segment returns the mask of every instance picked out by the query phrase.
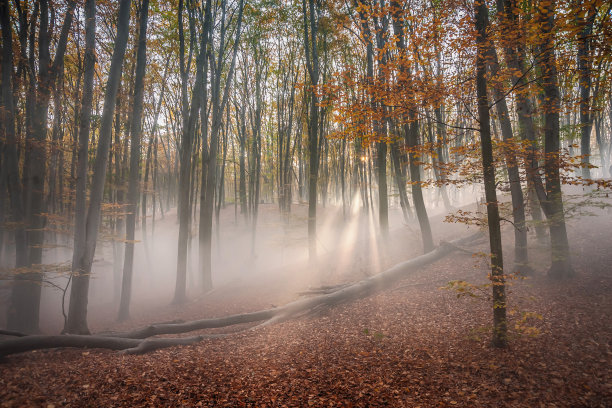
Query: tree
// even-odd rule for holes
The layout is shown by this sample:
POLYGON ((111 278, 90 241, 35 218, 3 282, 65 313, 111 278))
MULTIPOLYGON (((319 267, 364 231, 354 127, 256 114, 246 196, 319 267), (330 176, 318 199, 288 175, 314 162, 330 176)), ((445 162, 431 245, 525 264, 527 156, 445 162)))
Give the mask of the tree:
POLYGON ((541 57, 538 61, 542 74, 542 79, 544 122, 545 161, 544 168, 546 187, 544 188, 539 177, 532 174, 535 179, 535 185, 542 208, 549 222, 551 246, 551 267, 549 271, 549 276, 557 278, 565 278, 573 275, 573 271, 569 249, 562 196, 560 173, 560 143, 559 122, 560 102, 555 53, 553 42, 554 30, 553 31, 555 0, 541 0, 537 18, 541 36, 540 49, 541 57))
POLYGON ((497 347, 505 347, 507 343, 507 332, 505 286, 504 279, 502 244, 499 212, 496 191, 495 170, 491 137, 489 108, 487 93, 486 72, 487 36, 487 8, 484 0, 476 0, 474 4, 477 48, 476 57, 476 86, 478 102, 478 113, 480 133, 483 171, 490 245, 491 253, 491 276, 493 295, 493 345, 497 347))
MULTIPOLYGON (((226 20, 226 11, 227 2, 223 0, 221 4, 220 39, 217 50, 216 60, 213 52, 210 56, 211 76, 211 124, 210 141, 207 140, 208 114, 205 92, 202 96, 201 118, 202 134, 202 160, 203 170, 200 203, 200 231, 199 236, 200 268, 202 273, 203 287, 205 291, 212 289, 212 269, 211 265, 212 239, 212 222, 214 203, 214 195, 217 179, 217 161, 219 138, 223 123, 223 116, 229 99, 232 80, 234 72, 241 31, 244 4, 243 0, 239 1, 234 41, 232 49, 232 55, 223 89, 222 82, 226 47, 230 46, 226 42, 226 35, 230 22, 226 20)), ((208 24, 204 24, 205 36, 209 35, 207 29, 212 30, 210 19, 208 24)), ((208 49, 212 50, 214 44, 211 43, 208 49)), ((210 8, 207 1, 207 9, 210 14, 210 8)), ((202 86, 206 89, 206 83, 202 86)))
POLYGON ((308 0, 308 10, 306 6, 306 0, 302 0, 305 58, 306 66, 310 81, 311 92, 309 96, 310 102, 308 121, 308 143, 309 165, 308 190, 308 228, 309 258, 313 263, 317 258, 316 226, 317 204, 317 188, 319 159, 318 155, 319 149, 319 111, 317 89, 319 82, 320 73, 317 35, 321 13, 321 4, 315 0, 308 0))
MULTIPOLYGON (((43 274, 41 269, 45 219, 44 196, 46 173, 46 161, 47 119, 51 91, 60 68, 63 64, 63 60, 76 2, 71 0, 68 4, 56 47, 55 58, 51 60, 50 51, 49 4, 48 0, 42 0, 38 3, 40 16, 38 40, 39 69, 37 78, 33 66, 30 67, 30 91, 32 105, 28 112, 27 119, 31 125, 27 129, 27 146, 24 167, 24 195, 25 221, 28 226, 26 232, 27 246, 26 251, 28 272, 16 276, 12 292, 8 320, 8 328, 29 332, 38 332, 41 285, 43 274)), ((36 24, 31 24, 31 38, 35 37, 36 24)), ((33 54, 32 44, 29 51, 33 54)))
POLYGON ((133 105, 133 117, 130 132, 131 137, 130 150, 130 169, 128 191, 128 201, 129 207, 126 222, 126 243, 124 259, 123 280, 118 319, 122 321, 129 317, 129 306, 131 298, 134 254, 135 227, 139 194, 141 149, 143 104, 144 92, 144 81, 146 61, 147 28, 148 18, 149 0, 143 0, 140 6, 139 21, 140 19, 137 51, 136 72, 133 105))
MULTIPOLYGON (((503 147, 510 187, 515 244, 515 270, 524 274, 533 273, 528 264, 527 233, 524 198, 521 186, 521 180, 518 161, 515 153, 517 141, 514 137, 509 111, 506 100, 506 93, 501 82, 498 77, 500 70, 497 52, 493 44, 489 43, 486 49, 486 61, 489 67, 490 75, 494 81, 492 88, 492 92, 500 124, 504 147, 503 147)), ((482 0, 484 9, 484 30, 489 28, 487 4, 482 0)))
POLYGON ((15 130, 13 71, 13 35, 11 27, 8 1, 1 1, 0 6, 0 21, 2 32, 2 80, 0 114, 0 128, 2 143, 0 170, 0 185, 6 185, 6 189, 10 198, 10 205, 13 221, 16 226, 14 231, 16 254, 15 268, 27 267, 27 243, 24 220, 22 193, 22 187, 19 177, 19 160, 15 130))
POLYGON ((579 84, 580 102, 581 145, 582 165, 582 175, 583 179, 587 180, 591 179, 590 166, 590 159, 591 151, 590 146, 593 123, 593 119, 591 111, 591 98, 592 76, 591 67, 592 63, 591 46, 591 42, 590 38, 597 13, 596 3, 594 1, 586 11, 584 17, 577 18, 581 27, 578 38, 577 67, 579 75, 578 84, 579 84))
MULTIPOLYGON (((98 145, 93 171, 93 176, 90 193, 90 199, 86 217, 79 217, 82 223, 80 227, 80 244, 74 250, 72 269, 72 284, 68 316, 63 332, 78 334, 89 334, 87 323, 87 310, 89 281, 100 227, 101 209, 112 133, 112 124, 116 101, 116 97, 119 85, 128 37, 131 0, 120 0, 117 22, 117 31, 105 93, 98 145)), ((90 30, 95 28, 92 22, 90 30)), ((75 242, 77 238, 75 229, 75 242)), ((88 2, 89 7, 93 6, 88 2)))
MULTIPOLYGON (((434 248, 433 238, 428 216, 423 197, 421 183, 420 166, 417 162, 417 152, 419 144, 418 138, 419 126, 416 108, 416 104, 414 103, 413 96, 410 96, 406 102, 409 106, 407 107, 408 113, 403 126, 404 137, 409 151, 410 169, 410 175, 412 183, 412 191, 415 209, 420 227, 424 250, 425 254, 434 248)), ((400 68, 399 79, 400 92, 409 92, 407 81, 410 76, 409 67, 406 67, 406 56, 407 48, 405 43, 402 16, 402 6, 396 1, 392 1, 390 5, 391 7, 392 21, 399 51, 399 60, 400 68)))
MULTIPOLYGON (((206 99, 202 95, 205 87, 204 80, 207 76, 207 45, 210 34, 206 31, 200 34, 200 45, 196 59, 196 75, 189 110, 185 102, 183 112, 183 126, 180 144, 180 166, 178 200, 179 231, 177 263, 177 277, 173 302, 178 304, 183 303, 186 299, 187 267, 187 256, 190 225, 190 202, 189 197, 191 181, 191 159, 196 129, 197 119, 202 101, 206 99)), ((182 46, 179 51, 179 59, 181 66, 182 100, 186 101, 186 86, 187 76, 184 67, 184 50, 182 46)), ((207 0, 204 15, 205 21, 210 21, 210 0, 207 0)), ((182 27, 182 0, 179 4, 179 27, 182 27)), ((195 36, 193 29, 191 34, 195 36)), ((205 24, 205 28, 209 26, 205 24)), ((182 32, 182 28, 178 31, 182 32)))
MULTIPOLYGON (((388 55, 385 49, 387 32, 389 24, 386 13, 379 19, 372 9, 372 4, 363 4, 355 1, 355 5, 359 12, 361 24, 362 35, 366 44, 366 51, 367 69, 366 78, 371 108, 374 114, 373 125, 376 142, 376 166, 379 192, 378 196, 379 222, 382 236, 387 236, 389 228, 388 215, 387 176, 386 170, 387 164, 387 143, 386 138, 387 129, 386 108, 384 104, 377 101, 376 88, 385 86, 385 75, 384 71, 388 55), (374 84, 374 41, 368 20, 370 16, 366 14, 366 9, 374 21, 374 28, 376 43, 378 67, 377 80, 381 82, 375 89, 374 84), (381 111, 379 115, 377 110, 381 111)), ((385 9, 384 0, 380 0, 380 5, 376 3, 376 9, 385 9)))

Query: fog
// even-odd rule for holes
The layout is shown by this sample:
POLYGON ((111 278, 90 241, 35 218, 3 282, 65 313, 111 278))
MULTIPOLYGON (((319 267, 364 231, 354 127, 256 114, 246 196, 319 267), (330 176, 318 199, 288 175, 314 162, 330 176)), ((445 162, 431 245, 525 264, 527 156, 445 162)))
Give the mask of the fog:
MULTIPOLYGON (((201 293, 198 270, 197 235, 197 219, 192 225, 189 254, 187 292, 191 301, 213 294, 221 289, 225 292, 246 293, 257 291, 273 297, 267 306, 283 301, 290 301, 306 288, 333 285, 355 281, 379 272, 393 263, 401 261, 398 252, 406 259, 420 254, 422 249, 418 223, 415 218, 405 221, 397 203, 391 205, 389 214, 390 236, 386 242, 381 241, 376 208, 366 211, 356 195, 344 210, 340 202, 318 207, 317 222, 317 261, 315 265, 308 262, 307 221, 307 203, 294 203, 288 218, 282 217, 276 203, 260 203, 254 246, 253 241, 252 222, 230 202, 220 212, 220 225, 213 228, 213 292, 206 294, 201 293)), ((176 277, 178 226, 175 208, 169 208, 162 217, 158 211, 153 225, 150 215, 147 219, 146 237, 138 227, 136 233, 133 287, 131 307, 132 316, 147 316, 151 312, 172 302, 176 277)), ((104 233, 106 238, 98 241, 89 290, 88 320, 92 331, 103 330, 115 323, 120 294, 123 246, 120 237, 111 237, 104 233)), ((58 333, 63 327, 62 300, 67 314, 70 290, 66 290, 72 256, 72 235, 47 233, 47 241, 57 243, 44 251, 45 282, 42 289, 40 328, 43 333, 58 333)), ((434 228, 449 230, 450 226, 441 222, 446 212, 437 189, 426 189, 426 202, 434 204, 427 208, 434 228)), ((463 206, 476 202, 481 193, 477 187, 450 190, 454 206, 463 206)), ((4 325, 10 292, 7 280, 1 290, 3 311, 0 315, 0 325, 4 325)), ((14 259, 10 244, 2 258, 14 259)), ((436 233, 436 241, 449 238, 436 233)), ((455 228, 455 234, 463 228, 455 228)))
MULTIPOLYGON (((295 299, 302 291, 357 281, 380 272, 394 264, 422 254, 422 247, 418 223, 415 217, 405 221, 398 204, 391 205, 389 213, 390 234, 386 240, 380 236, 377 209, 365 211, 357 195, 344 210, 340 202, 317 207, 317 262, 313 264, 308 260, 307 223, 307 203, 294 203, 288 218, 282 217, 276 203, 260 203, 254 246, 251 221, 230 202, 221 209, 219 227, 215 225, 213 235, 213 291, 202 294, 198 270, 197 235, 197 220, 193 224, 190 243, 187 285, 189 304, 207 297, 221 296, 220 301, 239 303, 246 297, 252 302, 258 295, 261 307, 278 306, 295 299)), ((176 275, 178 226, 175 208, 170 208, 162 217, 158 211, 155 222, 148 216, 146 237, 137 227, 131 314, 132 318, 141 322, 155 322, 155 312, 171 306, 180 315, 181 306, 172 306, 176 275)), ((89 293, 88 321, 92 332, 106 330, 115 325, 120 293, 123 243, 106 239, 98 242, 89 293), (121 256, 115 266, 115 254, 121 256)), ((56 234, 57 247, 45 249, 46 281, 43 285, 41 305, 40 328, 43 333, 58 333, 63 329, 62 302, 67 313, 70 290, 64 295, 72 253, 72 236, 56 234), (62 265, 59 271, 52 266, 62 265)), ((443 221, 447 214, 437 189, 425 189, 429 214, 436 243, 453 239, 477 228, 443 221)), ((449 190, 453 209, 483 212, 482 191, 477 185, 449 190)), ((571 223, 575 223, 580 215, 590 209, 579 204, 584 201, 581 188, 566 189, 571 223)), ((9 298, 9 285, 4 282, 2 290, 2 309, 0 326, 4 324, 9 298)), ((609 199, 602 197, 591 200, 590 215, 606 215, 609 209, 595 209, 594 203, 609 205, 609 199)), ((503 244, 511 249, 510 234, 503 244)), ((512 260, 511 251, 506 249, 505 258, 512 260)), ((510 197, 505 193, 500 199, 507 202, 510 197)), ((208 316, 206 309, 201 311, 201 316, 208 316)), ((507 235, 511 226, 507 223, 505 230, 507 235)), ((534 234, 530 231, 530 243, 534 234)), ((6 251, 4 257, 12 255, 6 251)))

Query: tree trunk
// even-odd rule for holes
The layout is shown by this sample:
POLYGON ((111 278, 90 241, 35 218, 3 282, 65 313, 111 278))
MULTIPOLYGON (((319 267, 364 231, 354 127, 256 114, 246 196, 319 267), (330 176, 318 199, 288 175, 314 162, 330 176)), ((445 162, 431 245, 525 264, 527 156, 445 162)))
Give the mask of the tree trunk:
MULTIPOLYGON (((388 125, 386 117, 387 108, 382 101, 379 107, 383 114, 382 119, 374 122, 377 138, 382 140, 377 143, 377 168, 378 186, 379 192, 378 196, 379 214, 379 222, 383 238, 387 238, 389 229, 388 210, 387 169, 387 152, 388 148, 387 141, 387 137, 388 125)), ((379 65, 377 75, 382 86, 386 86, 386 76, 384 70, 387 63, 386 38, 388 31, 389 24, 387 15, 383 14, 380 18, 374 15, 374 19, 376 34, 376 39, 379 65)), ((384 1, 380 0, 381 7, 384 7, 384 1)))
MULTIPOLYGON (((66 13, 56 48, 55 59, 51 62, 50 51, 49 9, 48 1, 42 0, 38 3, 40 10, 39 35, 38 39, 39 75, 37 82, 31 72, 31 92, 35 92, 34 104, 29 109, 31 128, 27 133, 27 152, 24 165, 25 193, 25 219, 28 225, 26 234, 27 240, 28 272, 21 274, 14 282, 8 319, 8 328, 26 332, 38 332, 40 298, 43 276, 42 263, 42 251, 44 242, 45 208, 44 191, 45 187, 47 152, 46 146, 47 138, 47 121, 50 96, 59 68, 63 63, 69 31, 72 25, 73 13, 76 4, 73 0, 68 3, 66 13)), ((35 24, 33 24, 31 34, 33 41, 35 32, 35 24)), ((30 48, 33 53, 33 42, 30 48)), ((30 60, 33 65, 34 56, 30 60)))
MULTIPOLYGON (((496 107, 501 129, 502 136, 504 143, 504 153, 509 180, 511 196, 515 245, 515 270, 522 274, 530 274, 533 272, 528 264, 527 234, 524 199, 522 189, 518 164, 514 150, 514 140, 510 116, 506 101, 505 92, 503 88, 503 84, 496 80, 492 87, 492 93, 495 100, 496 107)), ((499 64, 496 49, 490 44, 486 50, 486 61, 489 66, 491 78, 497 78, 499 71, 499 64)), ((483 4, 486 13, 483 17, 486 30, 489 26, 487 5, 483 4)))
MULTIPOLYGON (((0 173, 6 182, 7 191, 10 198, 10 205, 12 220, 15 224, 14 232, 16 256, 15 267, 20 268, 27 265, 27 242, 24 221, 22 186, 19 176, 19 159, 17 151, 17 140, 15 132, 15 118, 13 94, 13 47, 9 5, 7 1, 0 1, 0 21, 2 33, 2 66, 1 97, 2 109, 0 109, 0 134, 4 142, 2 153, 2 157, 0 173)), ((13 319, 14 324, 10 324, 20 331, 24 328, 29 329, 18 319, 13 319)), ((9 308, 8 313, 8 321, 10 322, 16 310, 9 308)))
POLYGON ((198 336, 186 338, 159 338, 143 340, 139 339, 107 337, 103 336, 79 335, 65 335, 45 336, 40 335, 36 336, 27 336, 3 341, 0 345, 0 357, 12 354, 33 350, 70 347, 81 348, 98 348, 114 350, 121 350, 125 354, 140 354, 168 347, 193 344, 202 340, 203 336, 198 336))
MULTIPOLYGON (((544 93, 544 100, 543 107, 544 111, 545 161, 546 192, 539 188, 538 194, 540 201, 545 203, 543 207, 549 223, 551 246, 551 267, 549 271, 550 276, 556 278, 564 278, 572 276, 574 272, 572 267, 564 215, 560 175, 559 142, 560 144, 559 123, 560 102, 555 55, 553 22, 554 18, 554 0, 551 0, 549 5, 540 10, 539 18, 542 42, 541 47, 542 56, 540 62, 542 74, 542 85, 544 93)), ((541 187, 536 182, 536 188, 541 187)))
POLYGON ((591 152, 590 145, 593 122, 593 117, 590 106, 591 96, 592 75, 591 68, 592 64, 590 47, 592 30, 596 15, 596 10, 593 5, 588 11, 586 16, 578 19, 583 26, 579 34, 578 39, 577 68, 579 76, 580 116, 581 142, 581 153, 582 175, 583 179, 587 180, 591 179, 590 166, 590 158, 591 152))
POLYGON ((310 93, 310 112, 308 116, 308 142, 309 164, 308 191, 308 232, 309 254, 310 262, 315 262, 317 257, 316 217, 317 213, 318 152, 318 134, 319 116, 318 97, 316 91, 319 80, 319 61, 318 54, 317 37, 319 17, 318 3, 315 4, 315 0, 308 0, 308 11, 306 7, 306 0, 302 0, 304 33, 304 44, 306 65, 310 80, 310 85, 312 89, 310 93))
MULTIPOLYGON (((122 102, 123 98, 120 84, 117 97, 115 111, 114 136, 114 144, 112 153, 114 153, 114 165, 115 203, 120 209, 124 201, 123 180, 123 174, 121 140, 121 134, 122 102)), ((120 241, 120 237, 124 237, 124 218, 122 214, 115 217, 114 230, 115 239, 113 241, 113 296, 114 304, 118 304, 120 300, 122 271, 123 263, 123 253, 124 247, 120 241)))
MULTIPOLYGON (((416 110, 416 106, 411 106, 411 112, 408 116, 409 123, 404 124, 404 135, 408 149, 409 149, 410 173, 412 184, 412 192, 415 211, 419 222, 424 250, 425 254, 434 248, 432 233, 423 197, 421 184, 420 169, 415 152, 419 148, 418 137, 419 128, 415 108, 416 110)), ((397 45, 400 51, 405 54, 406 50, 403 27, 400 14, 401 8, 397 1, 391 1, 391 7, 394 11, 392 16, 394 31, 397 37, 397 45)), ((410 74, 402 64, 400 71, 408 76, 410 74)), ((415 105, 413 101, 407 101, 408 104, 415 105)))
POLYGON ((405 222, 408 222, 409 219, 413 217, 412 210, 408 200, 406 188, 406 181, 404 173, 402 169, 400 158, 401 153, 398 144, 395 140, 391 145, 391 157, 393 165, 396 183, 398 188, 401 210, 402 208, 403 217, 405 222))
POLYGON ((58 179, 61 179, 62 170, 60 166, 60 153, 62 150, 62 134, 63 136, 62 119, 63 114, 62 107, 62 101, 66 95, 63 94, 64 72, 64 64, 62 63, 59 68, 59 70, 53 90, 53 100, 54 106, 51 144, 50 155, 50 162, 48 180, 49 187, 46 202, 46 206, 50 213, 54 214, 58 213, 62 194, 61 190, 58 198, 58 179))
POLYGON ((245 104, 243 100, 243 104, 241 108, 236 107, 236 112, 239 116, 237 126, 237 134, 239 145, 239 189, 240 213, 243 214, 246 223, 248 216, 247 190, 246 187, 246 135, 245 112, 245 104))
POLYGON ((147 206, 148 182, 151 165, 151 156, 154 155, 153 162, 153 180, 153 190, 152 199, 153 203, 152 208, 153 213, 152 222, 154 225, 155 203, 155 190, 157 166, 157 125, 162 103, 164 98, 167 76, 168 75, 170 59, 167 58, 162 79, 162 84, 161 89, 156 106, 154 116, 147 152, 143 185, 141 212, 141 222, 143 234, 143 238, 146 238, 146 218, 147 206))
POLYGON ((528 86, 527 77, 523 74, 526 70, 524 65, 525 55, 523 40, 524 33, 512 31, 512 27, 518 26, 518 19, 514 11, 516 7, 515 0, 501 0, 498 4, 497 12, 503 22, 502 27, 503 35, 513 42, 504 48, 504 51, 508 66, 512 69, 514 86, 524 88, 515 93, 515 102, 520 132, 523 140, 530 142, 527 163, 527 182, 531 214, 535 227, 538 241, 542 242, 546 239, 540 209, 535 200, 539 201, 535 193, 536 185, 541 183, 537 172, 538 164, 535 158, 536 140, 535 124, 533 118, 535 114, 533 103, 524 90, 528 86))
POLYGON ((129 318, 129 307, 131 298, 133 273, 136 215, 139 195, 141 143, 142 131, 142 122, 144 91, 144 80, 146 64, 146 52, 147 32, 149 0, 143 0, 140 6, 140 23, 137 50, 136 71, 133 104, 133 117, 131 130, 130 153, 130 169, 128 185, 128 210, 126 220, 126 240, 121 297, 118 318, 119 322, 129 318))
MULTIPOLYGON (((184 303, 186 299, 188 244, 190 232, 190 201, 191 165, 193 141, 196 131, 197 116, 200 110, 203 81, 203 69, 206 62, 206 48, 200 47, 196 61, 196 76, 189 111, 183 110, 184 117, 180 149, 180 165, 178 191, 178 207, 179 229, 177 263, 177 276, 173 303, 177 304, 184 303)), ((179 34, 181 44, 179 53, 181 68, 184 97, 186 99, 186 85, 187 77, 184 70, 184 49, 182 35, 179 34)), ((182 33, 182 2, 179 1, 179 33, 182 33)))
MULTIPOLYGON (((226 23, 225 19, 226 3, 223 1, 220 42, 218 49, 218 59, 211 58, 211 94, 212 112, 209 150, 206 149, 206 140, 203 132, 203 143, 202 156, 203 174, 201 191, 199 237, 199 259, 203 290, 208 292, 212 287, 212 227, 214 208, 214 195, 217 178, 217 163, 219 136, 223 123, 223 116, 229 97, 241 32, 244 1, 241 0, 239 4, 238 17, 231 62, 226 76, 223 91, 221 85, 224 57, 226 45, 225 40, 226 23)), ((201 116, 202 122, 207 121, 207 111, 203 102, 201 116)), ((213 30, 213 22, 209 20, 205 25, 205 33, 213 30)), ((206 9, 210 11, 210 0, 207 0, 206 9)))
MULTIPOLYGON (((105 92, 104 105, 101 121, 97 154, 95 159, 89 205, 86 218, 80 218, 81 237, 85 237, 74 248, 72 271, 73 271, 71 292, 68 316, 64 329, 65 333, 84 334, 89 333, 87 322, 87 308, 89 283, 96 246, 101 217, 101 208, 112 134, 112 124, 118 90, 129 32, 130 0, 121 0, 119 7, 117 25, 117 33, 105 92)), ((87 48, 93 77, 93 66, 95 58, 95 0, 87 0, 87 20, 89 29, 86 35, 87 48)), ((92 111, 88 110, 82 114, 89 118, 92 111)), ((77 237, 75 232, 75 242, 77 237)))
POLYGON ((444 106, 440 105, 434 109, 434 113, 436 120, 436 130, 437 136, 434 142, 436 145, 436 153, 437 157, 434 164, 434 169, 441 183, 440 187, 440 191, 446 211, 450 212, 453 210, 448 193, 447 184, 447 179, 444 167, 444 153, 443 146, 447 146, 446 127, 444 122, 443 111, 444 106))
POLYGON ((409 151, 409 164, 412 187, 412 194, 415 210, 420 227, 422 237, 424 252, 426 253, 432 250, 434 246, 432 233, 422 191, 420 170, 421 168, 414 150, 419 148, 418 135, 419 129, 419 124, 417 118, 413 117, 410 124, 405 125, 406 141, 409 151))
POLYGON ((492 148, 486 76, 487 30, 487 7, 483 0, 479 0, 475 3, 476 43, 477 47, 476 62, 476 85, 478 104, 483 171, 491 256, 491 275, 493 298, 493 345, 497 347, 507 347, 507 331, 505 285, 504 278, 502 244, 499 211, 496 193, 495 170, 492 148))

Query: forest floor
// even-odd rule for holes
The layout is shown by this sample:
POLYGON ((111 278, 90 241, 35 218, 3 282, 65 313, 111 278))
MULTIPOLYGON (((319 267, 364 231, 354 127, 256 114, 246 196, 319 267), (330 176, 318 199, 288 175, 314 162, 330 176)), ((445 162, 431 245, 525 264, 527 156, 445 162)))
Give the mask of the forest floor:
MULTIPOLYGON (((188 346, 166 349, 139 356, 120 355, 113 351, 68 349, 37 351, 10 356, 0 366, 0 407, 90 407, 183 406, 274 407, 279 406, 508 407, 612 407, 612 245, 612 214, 605 209, 596 216, 571 219, 569 232, 576 277, 562 281, 552 281, 545 276, 550 251, 530 236, 530 255, 535 274, 527 279, 512 279, 509 285, 510 331, 509 348, 501 350, 490 347, 492 306, 485 296, 459 296, 456 290, 444 289, 450 281, 462 280, 474 285, 486 283, 487 266, 482 257, 459 251, 417 271, 388 290, 305 317, 188 346)), ((357 244, 352 252, 322 254, 316 279, 304 272, 309 267, 304 261, 249 282, 236 279, 182 307, 161 304, 135 307, 130 322, 115 325, 104 319, 92 323, 93 330, 121 329, 180 318, 185 320, 257 310, 294 300, 305 287, 354 281, 421 253, 418 234, 406 226, 393 228, 388 242, 372 262, 372 251, 366 261, 357 244)), ((465 228, 437 223, 433 232, 447 240, 465 234, 465 228)), ((506 267, 512 269, 512 231, 506 226, 504 233, 506 267)), ((471 252, 489 252, 485 239, 467 249, 471 252)))

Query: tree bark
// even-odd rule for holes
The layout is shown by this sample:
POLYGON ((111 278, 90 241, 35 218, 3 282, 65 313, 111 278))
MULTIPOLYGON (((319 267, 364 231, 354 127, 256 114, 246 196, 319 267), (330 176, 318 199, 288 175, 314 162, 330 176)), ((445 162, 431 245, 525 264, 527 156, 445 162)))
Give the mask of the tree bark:
POLYGON ((579 33, 578 40, 577 67, 579 76, 580 118, 581 140, 581 152, 582 176, 585 181, 591 179, 590 166, 590 159, 591 151, 590 147, 591 135, 593 124, 593 118, 590 105, 591 98, 592 74, 591 69, 592 63, 591 58, 591 36, 597 9, 593 6, 588 11, 586 16, 579 19, 580 24, 583 26, 579 33))
MULTIPOLYGON (((423 197, 420 173, 420 165, 418 164, 415 150, 419 148, 418 138, 419 126, 413 101, 406 101, 410 105, 409 123, 404 124, 404 135, 409 152, 410 170, 412 189, 413 201, 421 232, 424 251, 426 253, 432 250, 434 246, 432 233, 423 197)), ((404 31, 401 16, 402 9, 396 0, 391 3, 394 32, 397 37, 397 45, 401 53, 406 53, 406 46, 404 38, 404 31)), ((400 69, 402 72, 409 75, 406 68, 402 65, 400 69)))
MULTIPOLYGON (((496 49, 492 44, 488 44, 486 51, 486 61, 489 67, 491 76, 494 82, 492 89, 493 96, 501 129, 502 137, 504 144, 504 152, 510 187, 512 206, 513 222, 515 249, 514 253, 515 259, 515 270, 522 274, 530 274, 533 272, 528 263, 527 234, 524 199, 522 189, 518 164, 514 150, 514 140, 512 125, 510 121, 510 114, 507 106, 505 93, 502 84, 497 77, 499 74, 499 63, 496 49)), ((486 8, 483 22, 485 31, 489 26, 488 13, 488 8, 485 3, 482 7, 486 8)))
POLYGON ((129 318, 129 307, 131 298, 133 273, 135 230, 138 200, 139 196, 141 146, 142 130, 142 122, 144 91, 144 80, 146 64, 146 54, 147 32, 149 0, 143 0, 140 6, 140 23, 137 50, 136 72, 133 105, 133 114, 132 127, 130 131, 131 136, 130 151, 130 169, 128 185, 128 211, 126 219, 126 241, 121 295, 118 320, 123 321, 129 318))
POLYGON ((487 31, 487 8, 484 0, 476 0, 474 6, 475 10, 476 40, 477 49, 476 60, 476 86, 478 102, 478 114, 480 125, 480 133, 483 171, 491 256, 491 275, 493 298, 493 345, 497 347, 507 347, 507 333, 506 304, 501 231, 498 203, 496 193, 495 171, 492 148, 486 77, 487 31))
POLYGON ((13 75, 13 50, 12 31, 10 23, 10 14, 8 2, 2 1, 0 5, 0 21, 2 33, 2 86, 1 90, 2 106, 0 113, 0 130, 4 141, 2 153, 2 174, 6 181, 6 185, 10 200, 10 205, 13 222, 16 224, 14 232, 15 236, 16 256, 15 268, 27 266, 27 244, 24 221, 22 190, 22 186, 19 176, 19 159, 17 151, 17 140, 15 132, 15 116, 13 94, 14 90, 13 75))
POLYGON ((409 219, 413 217, 412 209, 409 203, 406 188, 406 178, 404 173, 402 169, 402 166, 400 158, 401 154, 397 141, 394 141, 391 145, 391 157, 393 165, 396 183, 398 188, 399 195, 400 201, 400 205, 402 210, 404 221, 408 222, 409 219))
MULTIPOLYGON (((200 47, 196 60, 196 76, 189 111, 183 110, 184 117, 180 149, 180 165, 178 191, 178 210, 179 226, 177 268, 177 276, 173 303, 177 304, 184 303, 186 299, 188 243, 190 232, 190 201, 191 167, 193 140, 195 138, 197 118, 202 100, 203 70, 206 63, 206 47, 200 47)), ((179 4, 179 27, 182 27, 182 0, 179 4)), ((181 66, 184 66, 184 49, 181 49, 180 53, 181 66)), ((186 84, 187 78, 185 73, 182 79, 186 99, 186 84)))
MULTIPOLYGON (((219 136, 223 123, 223 116, 229 97, 241 32, 244 1, 240 0, 239 6, 236 31, 233 45, 231 62, 225 80, 224 89, 221 88, 221 83, 225 50, 225 31, 227 30, 225 18, 225 2, 223 2, 222 24, 217 60, 211 57, 211 83, 212 123, 208 151, 206 147, 207 142, 203 132, 202 161, 203 169, 200 206, 199 245, 199 263, 204 292, 212 289, 212 228, 214 208, 214 195, 217 178, 217 163, 219 136)), ((208 121, 207 109, 202 101, 201 122, 208 121)), ((210 29, 212 34, 213 24, 210 19, 205 32, 207 36, 210 29)), ((210 0, 207 0, 206 10, 210 10, 210 0)))
POLYGON ((559 123, 560 101, 558 84, 554 43, 554 29, 553 31, 555 0, 543 0, 538 18, 542 38, 540 67, 542 72, 542 86, 544 93, 544 101, 543 105, 544 115, 545 159, 544 172, 545 170, 546 191, 536 182, 536 189, 549 223, 551 246, 551 267, 548 272, 550 276, 556 278, 564 278, 572 276, 574 272, 572 267, 565 221, 560 175, 560 159, 559 155, 560 143, 559 123))
MULTIPOLYGON (((28 111, 31 128, 27 127, 27 152, 24 165, 25 195, 25 219, 28 225, 26 232, 27 248, 27 262, 28 272, 19 275, 14 283, 8 319, 8 328, 26 332, 38 332, 40 299, 43 276, 42 267, 42 250, 44 242, 45 208, 44 189, 46 174, 47 148, 47 121, 50 96, 59 69, 63 62, 69 32, 72 24, 73 14, 77 2, 69 1, 56 48, 55 59, 51 61, 50 52, 49 7, 48 1, 42 0, 36 4, 39 5, 40 15, 38 43, 39 71, 38 79, 34 78, 33 70, 30 74, 30 92, 35 93, 35 97, 28 111)), ((30 49, 33 53, 35 29, 35 25, 33 20, 30 49)), ((34 55, 29 59, 34 65, 34 55)))
POLYGON ((319 114, 318 99, 316 88, 319 82, 319 64, 317 40, 319 17, 318 2, 315 7, 315 0, 308 0, 308 9, 307 11, 306 0, 302 0, 304 35, 304 44, 306 65, 310 80, 310 85, 312 89, 310 93, 310 112, 308 116, 308 143, 309 165, 308 190, 308 232, 309 254, 310 262, 315 262, 317 257, 316 217, 317 213, 317 193, 318 171, 318 136, 319 114))
MULTIPOLYGON (((68 317, 63 332, 77 334, 89 334, 87 323, 87 308, 89 283, 101 217, 101 208, 112 134, 112 124, 117 95, 128 37, 131 0, 121 0, 119 7, 117 25, 117 33, 108 78, 105 94, 98 145, 94 166, 89 205, 86 219, 80 222, 85 224, 83 230, 84 240, 74 250, 72 270, 72 283, 68 317)), ((92 58, 95 58, 95 31, 94 18, 95 6, 93 0, 88 0, 88 14, 93 17, 86 19, 90 24, 91 41, 90 46, 92 58)), ((90 112, 85 113, 89 116, 90 112)))
POLYGON ((152 199, 153 203, 152 208, 153 215, 152 220, 152 224, 154 224, 155 208, 155 186, 157 166, 157 126, 162 103, 164 99, 164 95, 166 86, 167 75, 169 70, 170 59, 168 58, 166 62, 162 79, 162 84, 161 89, 156 106, 147 151, 143 185, 141 211, 141 222, 143 238, 146 238, 146 221, 147 205, 148 183, 151 166, 153 166, 153 188, 152 199))
POLYGON ((524 29, 521 27, 515 12, 516 7, 515 0, 499 0, 497 6, 497 12, 501 17, 503 34, 508 42, 504 49, 505 56, 508 65, 512 70, 515 87, 521 88, 519 92, 515 92, 515 102, 520 132, 523 139, 529 142, 527 162, 527 181, 531 214, 535 226, 537 238, 541 242, 545 240, 545 234, 540 209, 535 201, 540 201, 543 210, 545 206, 539 199, 536 189, 542 190, 540 178, 538 172, 538 165, 535 154, 537 147, 535 125, 534 121, 535 111, 532 100, 527 95, 525 90, 528 85, 525 65, 524 29))
POLYGON ((142 340, 138 339, 85 335, 58 335, 52 336, 36 335, 7 340, 0 342, 0 358, 12 354, 34 350, 63 347, 84 348, 98 348, 114 350, 121 350, 125 354, 141 354, 159 349, 181 345, 190 345, 200 341, 205 337, 199 336, 184 338, 158 338, 142 340))

